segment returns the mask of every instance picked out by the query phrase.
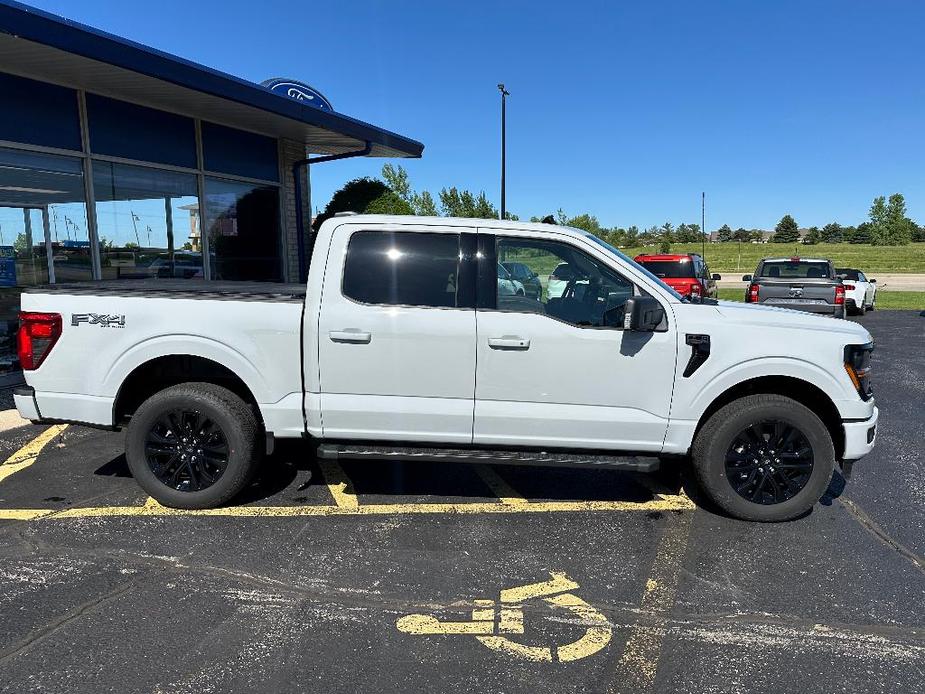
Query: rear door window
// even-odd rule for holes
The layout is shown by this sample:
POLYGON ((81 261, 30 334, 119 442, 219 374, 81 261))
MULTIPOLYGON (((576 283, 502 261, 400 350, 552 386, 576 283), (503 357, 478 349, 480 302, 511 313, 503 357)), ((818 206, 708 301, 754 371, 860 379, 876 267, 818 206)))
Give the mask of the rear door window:
POLYGON ((458 307, 457 295, 460 255, 459 234, 446 233, 359 231, 352 235, 348 244, 343 280, 343 294, 348 298, 368 304, 418 306, 446 308, 458 307))

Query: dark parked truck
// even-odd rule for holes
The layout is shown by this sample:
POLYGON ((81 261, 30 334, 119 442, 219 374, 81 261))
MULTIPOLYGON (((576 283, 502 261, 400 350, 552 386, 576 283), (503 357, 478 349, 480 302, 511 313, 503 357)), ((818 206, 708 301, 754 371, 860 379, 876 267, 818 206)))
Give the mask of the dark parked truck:
POLYGON ((798 310, 844 318, 845 314, 845 289, 831 261, 826 259, 791 257, 787 258, 765 258, 760 261, 754 275, 744 275, 743 280, 750 283, 746 290, 745 302, 798 310))

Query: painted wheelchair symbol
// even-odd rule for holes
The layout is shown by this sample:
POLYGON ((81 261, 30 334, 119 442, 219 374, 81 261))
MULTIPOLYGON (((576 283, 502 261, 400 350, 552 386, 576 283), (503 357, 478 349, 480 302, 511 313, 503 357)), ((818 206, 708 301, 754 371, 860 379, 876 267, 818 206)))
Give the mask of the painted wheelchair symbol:
POLYGON ((500 600, 477 599, 469 621, 442 621, 433 616, 424 614, 412 614, 399 618, 396 625, 400 632, 418 635, 458 635, 473 636, 486 647, 496 651, 535 662, 569 662, 590 656, 607 646, 612 636, 612 629, 605 616, 578 596, 570 592, 578 588, 578 584, 562 573, 550 572, 551 580, 500 590, 500 600), (524 618, 523 603, 533 599, 541 599, 553 607, 565 609, 580 619, 587 630, 578 640, 562 645, 538 646, 522 644, 507 637, 524 634, 524 618))

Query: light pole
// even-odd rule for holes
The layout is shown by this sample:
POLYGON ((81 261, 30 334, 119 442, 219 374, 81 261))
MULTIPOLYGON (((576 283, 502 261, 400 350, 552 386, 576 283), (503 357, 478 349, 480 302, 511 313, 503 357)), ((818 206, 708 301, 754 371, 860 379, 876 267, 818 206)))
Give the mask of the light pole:
POLYGON ((702 223, 701 227, 702 237, 702 256, 705 262, 705 241, 706 237, 705 216, 705 192, 702 192, 702 223))
POLYGON ((500 217, 502 220, 506 218, 506 182, 505 178, 506 158, 506 96, 510 95, 503 83, 499 83, 497 86, 501 94, 501 186, 500 217))

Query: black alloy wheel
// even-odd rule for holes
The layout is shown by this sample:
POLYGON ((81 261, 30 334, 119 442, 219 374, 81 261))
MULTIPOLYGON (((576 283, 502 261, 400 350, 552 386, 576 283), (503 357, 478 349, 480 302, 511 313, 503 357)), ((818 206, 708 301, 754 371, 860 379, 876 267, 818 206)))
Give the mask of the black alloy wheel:
POLYGON ((750 502, 766 505, 780 504, 794 497, 806 486, 812 475, 814 463, 814 451, 806 435, 790 423, 778 420, 762 420, 749 425, 733 437, 725 456, 725 470, 727 479, 737 494, 750 502))
POLYGON ((156 419, 147 432, 144 451, 147 463, 151 471, 158 480, 169 488, 184 492, 202 491, 212 486, 224 473, 229 461, 229 445, 223 430, 215 421, 196 410, 178 409, 164 412, 156 419))

